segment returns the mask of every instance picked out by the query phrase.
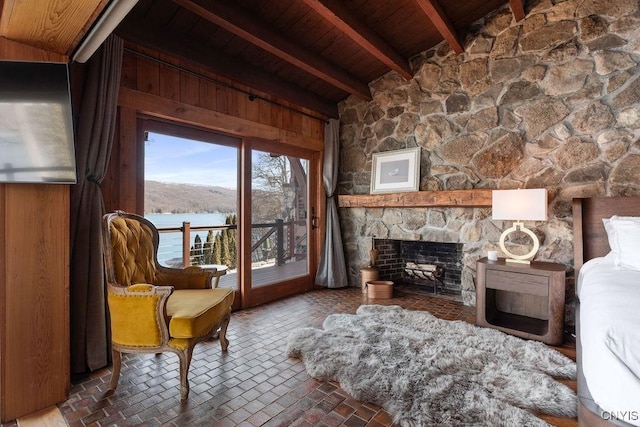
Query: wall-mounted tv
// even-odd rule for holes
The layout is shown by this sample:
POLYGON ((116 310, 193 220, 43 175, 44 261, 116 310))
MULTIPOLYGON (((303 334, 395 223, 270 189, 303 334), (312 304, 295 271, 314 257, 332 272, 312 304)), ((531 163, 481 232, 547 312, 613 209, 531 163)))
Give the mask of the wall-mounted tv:
POLYGON ((76 183, 76 174, 73 124, 68 65, 64 63, 0 61, 0 182, 23 183, 76 183))

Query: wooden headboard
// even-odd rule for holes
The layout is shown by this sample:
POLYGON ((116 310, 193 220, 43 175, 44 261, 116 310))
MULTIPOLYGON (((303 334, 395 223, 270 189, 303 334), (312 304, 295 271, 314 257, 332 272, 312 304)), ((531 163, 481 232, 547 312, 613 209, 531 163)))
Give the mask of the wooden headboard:
POLYGON ((581 198, 573 199, 573 221, 574 243, 574 267, 576 276, 583 263, 593 258, 606 255, 610 250, 607 235, 602 220, 604 218, 608 218, 614 215, 627 216, 640 216, 640 196, 632 197, 607 197, 581 198))

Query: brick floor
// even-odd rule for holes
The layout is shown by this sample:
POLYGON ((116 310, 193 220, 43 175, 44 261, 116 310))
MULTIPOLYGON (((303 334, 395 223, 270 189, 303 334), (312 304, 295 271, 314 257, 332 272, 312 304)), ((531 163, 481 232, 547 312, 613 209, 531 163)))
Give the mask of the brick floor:
POLYGON ((291 330, 300 327, 320 327, 326 316, 336 312, 354 313, 361 304, 397 304, 409 309, 426 310, 443 319, 475 321, 475 309, 447 299, 435 298, 427 294, 397 290, 392 300, 366 300, 358 287, 338 290, 318 290, 258 307, 233 313, 228 331, 229 349, 226 354, 221 353, 218 340, 196 345, 190 369, 190 395, 186 402, 180 401, 177 357, 169 353, 157 355, 124 355, 121 375, 117 391, 109 396, 110 369, 103 369, 74 383, 69 400, 58 406, 69 426, 144 425, 195 426, 392 426, 390 416, 376 405, 354 400, 335 383, 323 383, 309 377, 301 360, 288 358, 285 353, 286 339, 291 330))

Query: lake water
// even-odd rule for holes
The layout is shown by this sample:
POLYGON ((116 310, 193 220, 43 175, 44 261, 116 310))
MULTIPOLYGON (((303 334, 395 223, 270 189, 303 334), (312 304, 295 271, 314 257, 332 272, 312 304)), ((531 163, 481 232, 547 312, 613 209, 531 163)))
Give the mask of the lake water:
MULTIPOLYGON (((167 227, 181 227, 184 221, 189 221, 191 226, 215 226, 224 225, 228 214, 220 213, 187 213, 183 214, 145 214, 145 218, 152 222, 159 229, 167 227)), ((182 260, 182 232, 174 233, 160 233, 160 246, 158 252, 158 261, 164 265, 174 264, 174 262, 182 260)), ((192 232, 191 233, 191 247, 194 243, 196 234, 199 234, 203 242, 206 239, 207 231, 192 232)))

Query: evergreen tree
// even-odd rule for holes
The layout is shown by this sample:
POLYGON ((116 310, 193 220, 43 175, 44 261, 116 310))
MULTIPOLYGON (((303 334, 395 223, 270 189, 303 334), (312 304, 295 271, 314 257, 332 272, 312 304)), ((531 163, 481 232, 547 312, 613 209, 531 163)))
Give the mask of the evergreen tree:
POLYGON ((217 264, 214 259, 214 237, 213 230, 209 230, 207 236, 203 251, 204 252, 203 257, 203 264, 217 264))
POLYGON ((203 256, 202 240, 197 233, 194 240, 194 244, 191 248, 190 253, 191 257, 190 264, 193 265, 198 265, 202 264, 203 256))
POLYGON ((223 230, 221 238, 221 263, 230 267, 229 260, 230 260, 229 247, 229 237, 227 232, 226 231, 228 230, 223 230))
MULTIPOLYGON (((230 257, 229 260, 229 267, 234 269, 237 268, 237 261, 238 257, 237 250, 237 229, 229 229, 225 230, 229 236, 229 243, 228 248, 230 257)), ((227 217, 226 223, 230 225, 237 225, 237 215, 234 214, 227 217)))
MULTIPOLYGON (((212 237, 212 241, 209 259, 212 261, 207 263, 226 265, 230 269, 237 269, 237 230, 231 229, 225 229, 215 235, 215 238, 212 237)), ((237 225, 237 216, 234 214, 226 217, 225 221, 225 225, 237 225)), ((209 235, 206 241, 209 242, 209 235)))
POLYGON ((213 264, 221 264, 222 262, 222 256, 221 249, 222 245, 221 238, 221 233, 218 233, 215 237, 214 243, 213 254, 213 264))

